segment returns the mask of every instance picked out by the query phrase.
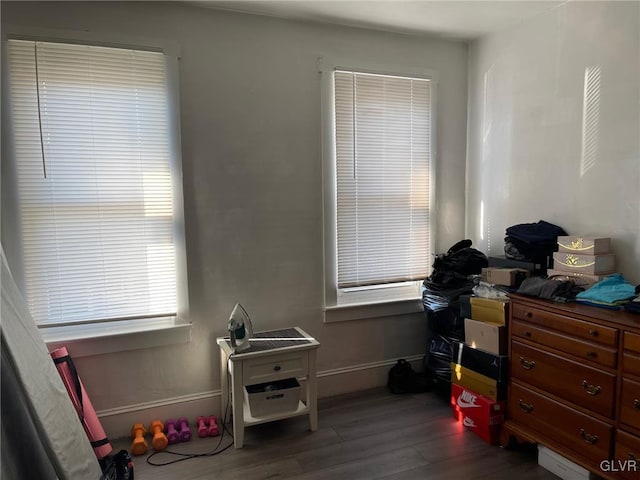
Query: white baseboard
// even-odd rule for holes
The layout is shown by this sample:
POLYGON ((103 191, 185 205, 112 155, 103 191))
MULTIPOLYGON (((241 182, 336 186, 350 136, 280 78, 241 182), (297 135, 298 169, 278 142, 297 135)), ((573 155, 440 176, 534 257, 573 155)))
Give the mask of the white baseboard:
MULTIPOLYGON (((221 389, 168 398, 161 400, 130 405, 98 411, 97 414, 108 437, 112 439, 127 437, 133 424, 140 422, 148 426, 154 419, 164 420, 172 418, 185 417, 191 422, 200 415, 217 415, 220 419, 221 399, 221 389)), ((386 385, 389 368, 396 363, 397 359, 393 359, 322 371, 318 373, 318 394, 320 398, 369 389, 386 385)), ((423 354, 405 357, 414 367, 418 371, 422 371, 423 354)))

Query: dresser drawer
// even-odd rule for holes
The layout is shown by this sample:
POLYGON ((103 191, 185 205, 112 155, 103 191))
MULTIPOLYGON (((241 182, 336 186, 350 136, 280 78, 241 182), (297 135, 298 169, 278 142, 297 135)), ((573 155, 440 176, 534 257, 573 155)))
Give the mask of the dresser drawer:
POLYGON ((276 360, 273 356, 268 357, 258 358, 243 361, 243 384, 248 385, 273 381, 286 378, 307 376, 308 370, 308 354, 305 352, 280 355, 276 360))
POLYGON ((573 338, 548 329, 535 326, 530 323, 514 320, 511 325, 513 336, 522 337, 542 345, 589 360, 607 367, 615 368, 617 364, 617 350, 593 343, 573 338))
POLYGON ((513 317, 534 324, 571 335, 571 336, 583 339, 610 347, 617 347, 617 330, 615 329, 549 312, 540 309, 529 307, 515 302, 512 306, 513 317))
POLYGON ((632 374, 640 377, 640 355, 624 352, 623 359, 623 371, 626 373, 632 374))
POLYGON ((570 407, 532 391, 525 387, 514 382, 511 387, 511 393, 509 403, 510 418, 536 431, 541 435, 561 444, 582 456, 588 458, 606 459, 610 457, 610 448, 613 430, 613 426, 575 410, 570 407))
POLYGON ((629 351, 634 352, 640 354, 640 334, 633 333, 629 332, 624 332, 624 347, 625 351, 629 351))
POLYGON ((640 383, 623 377, 622 382, 621 407, 620 412, 620 422, 640 430, 640 383))
POLYGON ((619 477, 627 479, 638 479, 640 476, 640 438, 636 436, 618 430, 616 431, 615 452, 614 457, 616 461, 615 466, 620 470, 619 477))
POLYGON ((588 409, 608 417, 612 417, 616 379, 615 375, 567 359, 554 354, 513 341, 510 362, 512 378, 521 380, 588 409))

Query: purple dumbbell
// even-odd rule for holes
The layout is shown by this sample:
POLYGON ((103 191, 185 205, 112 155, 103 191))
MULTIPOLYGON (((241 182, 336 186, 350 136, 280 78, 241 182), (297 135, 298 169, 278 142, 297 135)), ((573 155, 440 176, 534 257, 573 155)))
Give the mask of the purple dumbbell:
POLYGON ((180 441, 185 442, 191 440, 192 433, 189 427, 188 419, 184 417, 180 417, 177 421, 177 429, 179 433, 180 441))
POLYGON ((168 442, 170 444, 174 444, 180 442, 180 436, 176 428, 176 421, 171 419, 165 421, 165 432, 167 436, 168 442))

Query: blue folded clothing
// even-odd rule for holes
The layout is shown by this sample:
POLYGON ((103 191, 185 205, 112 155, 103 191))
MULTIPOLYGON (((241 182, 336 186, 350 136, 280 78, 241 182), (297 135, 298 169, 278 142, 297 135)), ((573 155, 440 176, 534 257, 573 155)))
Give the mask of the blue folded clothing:
POLYGON ((614 274, 608 276, 601 281, 595 284, 587 290, 576 295, 576 301, 583 303, 587 303, 600 306, 618 307, 631 299, 636 295, 634 286, 626 281, 621 274, 614 274))

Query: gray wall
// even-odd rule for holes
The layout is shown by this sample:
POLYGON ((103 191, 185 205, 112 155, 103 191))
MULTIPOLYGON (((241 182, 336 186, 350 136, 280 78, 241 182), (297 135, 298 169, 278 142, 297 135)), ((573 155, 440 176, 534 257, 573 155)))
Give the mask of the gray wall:
POLYGON ((559 7, 516 28, 486 37, 471 44, 469 51, 469 103, 466 232, 485 252, 503 254, 505 228, 516 223, 533 222, 543 219, 561 226, 570 234, 610 236, 620 272, 633 284, 640 283, 640 2, 566 2, 559 7))
POLYGON ((77 360, 81 376, 97 410, 109 409, 219 389, 217 336, 224 335, 228 316, 236 301, 245 305, 259 331, 298 324, 321 341, 318 369, 322 371, 375 362, 425 352, 426 327, 422 314, 323 324, 322 183, 320 141, 320 79, 316 65, 316 56, 357 58, 377 64, 408 65, 436 70, 439 78, 437 124, 437 192, 436 251, 442 251, 461 238, 464 232, 464 186, 467 91, 467 46, 463 43, 391 34, 358 29, 300 23, 172 4, 79 2, 64 4, 48 2, 39 5, 2 2, 2 24, 56 29, 88 31, 97 34, 162 38, 180 43, 180 104, 188 269, 193 338, 189 344, 86 357, 77 360))

